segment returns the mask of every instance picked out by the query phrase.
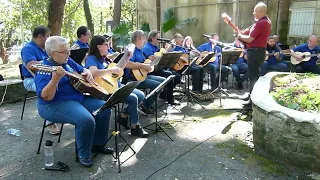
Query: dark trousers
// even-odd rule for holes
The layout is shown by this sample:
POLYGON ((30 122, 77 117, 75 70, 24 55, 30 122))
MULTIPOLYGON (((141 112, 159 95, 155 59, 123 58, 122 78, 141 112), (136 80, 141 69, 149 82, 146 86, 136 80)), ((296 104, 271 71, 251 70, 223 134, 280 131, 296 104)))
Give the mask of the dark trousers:
POLYGON ((320 74, 320 67, 318 66, 310 66, 296 65, 295 69, 297 73, 304 73, 309 72, 317 74, 320 74))
MULTIPOLYGON (((174 102, 173 90, 174 86, 174 82, 175 78, 173 81, 168 82, 167 87, 166 85, 165 91, 162 92, 159 97, 166 100, 170 103, 174 102)), ((162 70, 150 73, 150 75, 152 75, 164 77, 166 78, 170 76, 171 75, 173 75, 173 73, 169 70, 162 69, 162 70)), ((178 74, 180 78, 181 81, 181 76, 178 74)))
POLYGON ((249 48, 247 51, 247 55, 248 61, 247 59, 248 69, 248 73, 250 84, 250 93, 251 93, 255 84, 259 78, 260 74, 260 67, 265 60, 266 51, 265 48, 249 48))
MULTIPOLYGON (((204 71, 203 67, 198 67, 200 66, 193 64, 186 74, 191 74, 192 78, 192 91, 201 92, 202 92, 203 85, 204 71)), ((180 74, 185 71, 188 66, 185 66, 184 68, 177 72, 180 74)))

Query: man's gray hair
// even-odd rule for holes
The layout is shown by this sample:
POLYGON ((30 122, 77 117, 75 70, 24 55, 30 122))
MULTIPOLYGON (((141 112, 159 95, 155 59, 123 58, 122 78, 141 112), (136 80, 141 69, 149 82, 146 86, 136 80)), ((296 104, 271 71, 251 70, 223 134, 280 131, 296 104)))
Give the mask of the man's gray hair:
POLYGON ((51 52, 55 51, 59 51, 60 50, 60 46, 67 44, 68 44, 67 40, 64 38, 60 36, 52 36, 48 38, 47 37, 45 44, 45 48, 46 52, 50 57, 51 52))
POLYGON ((137 38, 139 37, 146 36, 145 32, 141 30, 138 30, 134 31, 131 35, 131 43, 136 43, 137 38))
POLYGON ((147 38, 148 42, 151 42, 153 37, 154 39, 158 33, 159 34, 161 32, 154 30, 153 30, 148 33, 148 37, 147 38))

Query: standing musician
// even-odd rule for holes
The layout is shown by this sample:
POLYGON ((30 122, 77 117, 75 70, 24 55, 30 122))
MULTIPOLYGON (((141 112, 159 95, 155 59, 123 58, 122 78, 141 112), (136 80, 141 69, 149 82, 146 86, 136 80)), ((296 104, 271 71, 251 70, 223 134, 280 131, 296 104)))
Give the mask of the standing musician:
MULTIPOLYGON (((28 91, 36 92, 36 86, 34 81, 34 77, 29 70, 33 69, 32 68, 32 65, 36 63, 42 63, 39 61, 43 61, 49 57, 45 51, 45 43, 46 39, 50 36, 51 30, 48 28, 44 26, 38 26, 33 30, 32 35, 33 36, 31 41, 24 46, 21 51, 21 55, 23 63, 22 68, 22 72, 24 88, 28 91)), ((56 135, 60 133, 60 131, 56 124, 51 124, 48 129, 51 135, 56 135)), ((47 125, 52 123, 49 121, 47 121, 47 125)))
POLYGON ((263 62, 263 63, 261 66, 260 75, 263 76, 270 71, 284 72, 288 71, 288 67, 282 60, 281 62, 282 55, 281 53, 276 46, 275 38, 272 36, 271 35, 268 39, 266 51, 267 49, 268 53, 272 54, 274 55, 269 55, 267 60, 263 62), (274 53, 276 54, 273 54, 274 53))
MULTIPOLYGON (((90 46, 91 47, 88 55, 85 61, 85 67, 89 69, 92 73, 94 78, 106 76, 112 76, 112 74, 119 74, 122 70, 116 66, 106 70, 110 61, 106 58, 107 52, 109 48, 109 43, 105 37, 97 35, 91 39, 90 46)), ((147 137, 148 133, 143 130, 139 123, 138 108, 139 103, 145 98, 144 93, 138 89, 134 89, 132 93, 128 96, 127 101, 128 106, 121 114, 117 116, 119 118, 118 121, 122 126, 127 127, 128 118, 130 118, 131 124, 131 135, 141 137, 147 137)), ((120 82, 118 79, 118 83, 121 87, 120 82)))
POLYGON ((93 79, 91 72, 79 65, 70 58, 68 57, 70 52, 68 43, 66 39, 59 36, 52 36, 47 39, 45 43, 45 49, 49 56, 49 59, 43 61, 43 65, 53 66, 57 66, 57 69, 51 73, 37 73, 35 77, 35 83, 37 88, 38 104, 38 112, 41 117, 57 123, 69 123, 75 125, 75 135, 79 159, 80 164, 85 167, 92 167, 92 162, 90 158, 91 152, 97 152, 107 154, 112 154, 113 150, 105 147, 104 144, 108 138, 109 125, 111 112, 111 109, 105 109, 101 111, 94 117, 91 113, 105 104, 105 102, 88 96, 84 96, 81 92, 77 91, 70 83, 69 79, 66 75, 66 71, 70 73, 81 73, 91 83, 93 79))
POLYGON ((232 64, 231 67, 233 74, 236 79, 237 83, 237 88, 239 89, 243 89, 243 82, 247 80, 248 78, 248 73, 247 56, 246 51, 244 51, 244 47, 243 46, 238 39, 238 37, 235 37, 234 39, 234 43, 233 45, 234 47, 242 49, 243 53, 242 54, 238 59, 236 64, 232 64), (243 76, 240 76, 240 72, 243 73, 243 76))
POLYGON ((296 55, 295 52, 310 52, 311 54, 315 54, 320 53, 320 48, 317 46, 318 40, 318 39, 315 35, 311 35, 308 40, 308 43, 300 45, 296 47, 291 50, 291 55, 299 61, 302 61, 300 64, 296 65, 295 70, 296 68, 296 72, 301 73, 310 72, 318 74, 320 74, 320 68, 316 63, 318 59, 318 62, 320 58, 320 54, 318 56, 310 57, 312 58, 308 61, 303 61, 301 60, 303 59, 301 55, 296 55))
MULTIPOLYGON (((271 22, 267 15, 267 7, 264 3, 260 2, 255 6, 253 14, 255 22, 251 27, 246 29, 242 32, 237 31, 234 33, 238 36, 239 40, 245 43, 247 50, 248 64, 250 87, 250 93, 252 92, 254 85, 258 79, 260 74, 260 66, 265 60, 267 41, 270 34, 271 28, 271 22)), ((247 106, 251 107, 252 103, 250 99, 250 96, 249 96, 243 100, 250 100, 246 105, 247 106)))
MULTIPOLYGON (((142 69, 148 72, 152 72, 154 70, 154 66, 149 65, 151 64, 146 64, 143 62, 147 59, 146 58, 143 53, 142 49, 146 41, 146 37, 145 33, 141 30, 135 30, 131 35, 131 43, 135 44, 135 49, 133 54, 129 62, 127 63, 125 71, 125 76, 127 80, 131 80, 134 81, 136 80, 134 76, 133 75, 131 70, 140 69, 142 69)), ((163 77, 148 74, 145 80, 141 82, 138 86, 139 89, 149 89, 153 90, 161 84, 166 79, 163 77)), ((144 101, 143 102, 142 108, 141 110, 145 112, 147 114, 151 114, 152 112, 150 108, 158 97, 154 94, 148 98, 144 101)))
MULTIPOLYGON (((173 82, 174 83, 169 82, 167 86, 168 86, 168 91, 166 95, 163 91, 163 93, 161 93, 159 97, 168 101, 169 104, 173 105, 177 105, 181 104, 179 102, 174 100, 173 91, 174 86, 179 83, 181 82, 181 75, 174 71, 174 70, 167 69, 163 69, 156 72, 153 72, 150 74, 167 78, 171 75, 175 75, 173 82)), ((159 45, 159 41, 158 38, 160 38, 160 34, 159 31, 157 31, 153 30, 148 33, 148 38, 147 36, 148 41, 144 46, 142 50, 147 59, 154 60, 155 58, 154 53, 158 52, 160 50, 158 46, 159 45)))
MULTIPOLYGON (((194 62, 191 66, 190 70, 192 77, 192 91, 196 92, 197 93, 202 93, 203 84, 204 72, 203 66, 199 66, 195 63, 194 62)), ((196 58, 194 57, 199 56, 200 52, 193 46, 193 42, 191 37, 190 36, 186 36, 182 44, 183 47, 189 52, 190 58, 191 59, 196 58)))
POLYGON ((89 29, 87 28, 89 27, 84 26, 80 26, 77 30, 77 36, 78 38, 71 47, 71 50, 81 49, 84 48, 89 48, 89 44, 88 44, 91 34, 89 29))
MULTIPOLYGON (((217 75, 216 74, 220 67, 219 68, 219 63, 221 56, 220 54, 219 56, 217 56, 215 61, 213 62, 208 63, 205 67, 204 65, 204 70, 209 73, 210 73, 211 87, 211 91, 212 91, 217 87, 218 87, 217 75)), ((208 52, 221 53, 222 51, 221 47, 216 44, 218 43, 214 42, 219 40, 219 38, 218 34, 214 33, 212 35, 211 33, 211 38, 208 42, 201 45, 196 49, 201 52, 207 51, 208 52)), ((221 70, 221 81, 227 80, 225 79, 227 78, 229 71, 230 71, 228 67, 224 65, 222 65, 221 70)))

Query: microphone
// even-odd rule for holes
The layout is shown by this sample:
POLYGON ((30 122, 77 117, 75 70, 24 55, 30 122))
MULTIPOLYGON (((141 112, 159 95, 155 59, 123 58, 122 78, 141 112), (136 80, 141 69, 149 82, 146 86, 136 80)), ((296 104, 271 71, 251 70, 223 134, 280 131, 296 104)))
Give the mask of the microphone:
POLYGON ((172 41, 169 39, 161 38, 157 38, 158 41, 168 42, 172 41))

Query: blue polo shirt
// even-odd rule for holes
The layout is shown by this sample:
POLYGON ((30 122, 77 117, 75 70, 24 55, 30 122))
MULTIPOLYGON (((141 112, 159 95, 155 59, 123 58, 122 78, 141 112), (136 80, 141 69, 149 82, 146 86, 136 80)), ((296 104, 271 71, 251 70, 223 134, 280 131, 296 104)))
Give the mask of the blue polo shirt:
MULTIPOLYGON (((141 48, 140 50, 139 48, 135 47, 134 53, 133 54, 130 60, 131 61, 133 62, 144 63, 144 62, 146 58, 141 48)), ((125 68, 124 72, 127 79, 131 79, 131 75, 132 76, 129 69, 127 68, 125 68)))
POLYGON ((147 57, 152 56, 150 55, 154 55, 154 53, 159 51, 159 48, 158 47, 154 45, 149 42, 147 42, 142 49, 142 51, 146 56, 147 57))
MULTIPOLYGON (((46 86, 48 84, 52 77, 52 73, 43 73, 39 71, 38 71, 35 76, 35 82, 37 91, 38 101, 39 104, 48 104, 63 101, 71 100, 79 102, 82 102, 83 100, 84 95, 73 87, 70 83, 70 79, 66 76, 62 77, 59 82, 57 87, 55 96, 54 97, 51 101, 45 101, 41 96, 42 91, 46 86)), ((67 63, 63 64, 62 66, 65 70, 69 72, 73 72, 82 73, 84 69, 70 58, 69 57, 67 63)), ((44 60, 42 64, 52 66, 57 66, 58 64, 49 60, 44 60)))
MULTIPOLYGON (((26 65, 31 61, 41 61, 47 59, 48 57, 47 53, 37 45, 34 41, 31 41, 28 43, 22 48, 21 53, 21 57, 24 64, 26 65)), ((30 72, 29 72, 25 66, 22 66, 22 74, 24 78, 29 78, 33 77, 30 72)))
POLYGON ((186 49, 182 47, 177 46, 171 51, 183 52, 181 53, 187 54, 188 53, 186 49))
MULTIPOLYGON (((245 63, 246 63, 244 57, 245 54, 246 56, 246 52, 244 52, 242 57, 239 57, 237 61, 238 66, 239 65, 245 63)), ((239 48, 234 42, 233 47, 244 49, 242 48, 244 48, 241 44, 239 48)))
POLYGON ((82 42, 78 39, 79 40, 76 40, 72 46, 73 47, 78 47, 76 46, 77 44, 79 48, 72 48, 75 49, 80 49, 85 48, 89 48, 89 47, 88 43, 84 43, 82 42))
MULTIPOLYGON (((316 47, 310 50, 308 46, 308 44, 303 44, 301 45, 300 45, 292 49, 292 50, 296 52, 296 51, 301 52, 310 52, 311 54, 315 54, 320 52, 320 48, 318 46, 314 46, 316 47)), ((317 56, 313 57, 308 61, 305 61, 301 62, 302 66, 316 66, 317 56)))
MULTIPOLYGON (((212 43, 210 42, 206 42, 208 43, 205 43, 201 45, 197 48, 199 52, 200 51, 201 52, 206 51, 211 52, 220 53, 222 52, 221 47, 220 47, 216 45, 213 50, 212 47, 212 43)), ((213 64, 218 65, 220 60, 221 55, 219 55, 216 61, 213 62, 213 64)))

